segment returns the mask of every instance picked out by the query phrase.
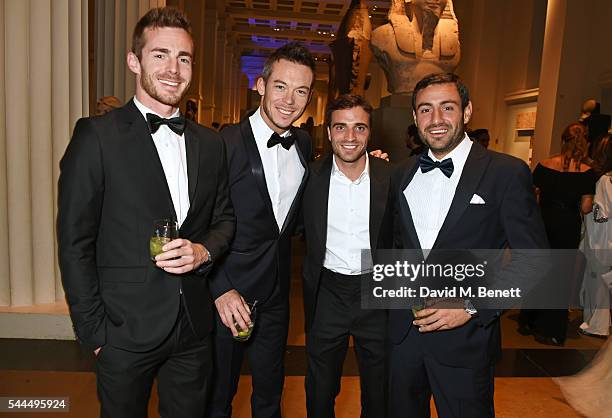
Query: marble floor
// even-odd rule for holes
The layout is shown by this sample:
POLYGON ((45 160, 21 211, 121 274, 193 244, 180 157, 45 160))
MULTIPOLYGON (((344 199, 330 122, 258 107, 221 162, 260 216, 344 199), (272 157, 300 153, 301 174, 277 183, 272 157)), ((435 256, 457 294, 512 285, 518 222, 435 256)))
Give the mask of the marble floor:
MULTIPOLYGON (((516 333, 516 311, 509 311, 502 316, 502 331, 503 351, 502 360, 496 370, 496 416, 503 418, 559 418, 580 416, 567 404, 552 377, 574 374, 588 364, 605 341, 581 335, 575 331, 580 319, 580 311, 572 312, 567 341, 564 347, 551 347, 540 344, 531 337, 516 333)), ((97 416, 98 408, 93 370, 93 356, 83 353, 74 341, 7 339, 0 338, 0 396, 68 396, 70 400, 70 412, 64 414, 0 413, 0 418, 18 418, 52 416, 87 418, 97 416)), ((299 242, 295 250, 293 284, 291 296, 292 310, 286 362, 286 378, 283 401, 283 416, 291 418, 305 418, 304 374, 306 365, 304 345, 303 311, 299 273, 301 261, 299 242)), ((336 402, 336 417, 341 418, 359 417, 359 382, 354 353, 349 349, 342 380, 342 391, 336 402)), ((234 404, 234 418, 250 418, 249 402, 251 383, 247 365, 245 365, 234 404)), ((157 399, 154 389, 150 404, 150 417, 159 417, 156 411, 157 399)))

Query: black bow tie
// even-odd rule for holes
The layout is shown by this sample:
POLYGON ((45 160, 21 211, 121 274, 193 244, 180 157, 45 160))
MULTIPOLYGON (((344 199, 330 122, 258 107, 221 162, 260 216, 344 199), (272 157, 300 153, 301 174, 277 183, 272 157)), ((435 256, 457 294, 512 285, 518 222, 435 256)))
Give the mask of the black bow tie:
POLYGON ((287 150, 289 150, 294 143, 295 141, 295 137, 291 134, 288 135, 284 137, 282 137, 278 134, 277 133, 273 133, 267 143, 267 147, 270 148, 278 144, 280 144, 287 150))
POLYGON ((454 170, 454 166, 451 158, 448 158, 441 161, 434 161, 425 153, 421 155, 419 163, 422 172, 426 173, 435 169, 439 168, 446 177, 450 178, 454 170))
POLYGON ((151 134, 155 134, 161 125, 166 125, 174 132, 178 135, 182 135, 184 131, 185 127, 185 118, 182 116, 167 119, 151 113, 146 114, 147 121, 151 134))

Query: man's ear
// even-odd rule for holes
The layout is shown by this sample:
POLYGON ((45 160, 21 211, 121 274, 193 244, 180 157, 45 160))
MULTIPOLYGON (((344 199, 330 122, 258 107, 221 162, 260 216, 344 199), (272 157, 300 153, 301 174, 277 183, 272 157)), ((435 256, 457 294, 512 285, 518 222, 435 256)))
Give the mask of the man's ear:
POLYGON ((464 126, 466 124, 470 121, 472 113, 472 104, 470 100, 464 110, 463 115, 464 126))
POLYGON ((418 127, 418 124, 415 111, 413 110, 412 112, 414 124, 418 127))
POLYGON ((331 143, 331 133, 330 126, 327 126, 328 141, 329 140, 331 143))
POLYGON ((134 74, 139 75, 141 74, 141 66, 140 61, 136 55, 132 52, 127 53, 127 63, 128 67, 134 74))
POLYGON ((257 78, 256 85, 258 93, 263 97, 265 93, 265 89, 266 85, 265 80, 261 76, 257 78))

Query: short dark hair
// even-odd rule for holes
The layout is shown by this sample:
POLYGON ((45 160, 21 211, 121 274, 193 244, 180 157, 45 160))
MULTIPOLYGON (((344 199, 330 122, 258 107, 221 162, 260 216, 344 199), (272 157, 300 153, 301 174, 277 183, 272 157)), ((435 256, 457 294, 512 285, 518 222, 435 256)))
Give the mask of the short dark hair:
POLYGON ((311 69, 313 76, 313 82, 314 84, 316 71, 315 66, 315 61, 309 50, 299 42, 290 42, 274 51, 265 61, 261 76, 266 83, 272 71, 273 64, 283 59, 298 64, 304 65, 311 69))
POLYGON ((371 114, 373 109, 370 103, 364 98, 362 96, 350 94, 343 94, 338 97, 329 103, 326 112, 326 124, 328 127, 331 126, 332 113, 338 110, 351 109, 355 107, 361 107, 368 115, 371 121, 371 114))
POLYGON ((164 7, 160 8, 154 8, 148 11, 137 23, 134 29, 132 41, 132 52, 141 60, 142 50, 146 41, 145 38, 145 29, 151 29, 168 27, 175 28, 179 28, 184 30, 192 37, 192 32, 191 25, 186 15, 179 9, 172 7, 164 7))
POLYGON ((415 86, 412 97, 412 106, 414 111, 416 112, 416 99, 419 92, 431 85, 451 83, 455 85, 461 99, 461 106, 463 111, 465 109, 470 101, 469 94, 469 90, 456 74, 452 73, 435 73, 428 75, 419 81, 415 86))

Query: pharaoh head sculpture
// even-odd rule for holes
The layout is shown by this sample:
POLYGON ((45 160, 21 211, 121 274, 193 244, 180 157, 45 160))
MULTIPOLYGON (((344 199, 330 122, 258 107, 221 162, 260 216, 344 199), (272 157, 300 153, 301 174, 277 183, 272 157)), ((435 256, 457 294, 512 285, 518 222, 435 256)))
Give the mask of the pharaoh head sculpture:
POLYGON ((417 81, 425 75, 435 72, 452 72, 456 67, 459 61, 460 53, 458 22, 454 13, 452 0, 393 0, 388 16, 389 23, 374 30, 372 34, 371 47, 374 54, 387 76, 388 88, 391 93, 407 94, 411 93, 417 81))

